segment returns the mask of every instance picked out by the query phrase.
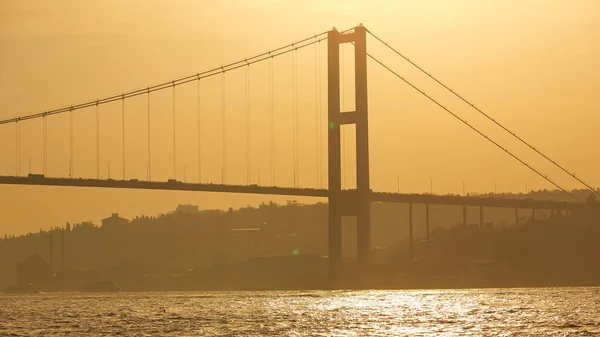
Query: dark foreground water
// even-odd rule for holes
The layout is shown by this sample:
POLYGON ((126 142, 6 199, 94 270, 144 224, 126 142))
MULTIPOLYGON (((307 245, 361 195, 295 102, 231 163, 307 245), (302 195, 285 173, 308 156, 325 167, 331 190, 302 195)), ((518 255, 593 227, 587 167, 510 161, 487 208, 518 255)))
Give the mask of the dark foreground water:
POLYGON ((69 294, 0 295, 0 336, 204 336, 596 336, 600 335, 600 288, 543 288, 539 289, 491 289, 459 290, 394 291, 237 292, 169 293, 69 294))

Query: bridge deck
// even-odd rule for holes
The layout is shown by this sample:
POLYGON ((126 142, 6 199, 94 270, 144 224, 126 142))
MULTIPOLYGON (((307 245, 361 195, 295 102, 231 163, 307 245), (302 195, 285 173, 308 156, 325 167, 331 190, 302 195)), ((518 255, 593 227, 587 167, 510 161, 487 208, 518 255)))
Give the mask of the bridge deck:
MULTIPOLYGON (((29 177, 0 176, 0 184, 80 187, 140 189, 157 190, 188 191, 234 193, 315 197, 328 197, 329 191, 325 189, 295 188, 285 187, 275 187, 252 185, 231 185, 213 184, 185 183, 177 181, 159 182, 152 182, 136 180, 111 180, 60 178, 51 178, 38 176, 29 177)), ((371 201, 388 202, 468 206, 478 206, 506 208, 542 209, 565 210, 575 210, 587 206, 581 203, 545 200, 496 198, 492 197, 444 195, 387 193, 379 192, 372 192, 371 201)), ((353 193, 353 191, 344 191, 341 193, 353 193)))

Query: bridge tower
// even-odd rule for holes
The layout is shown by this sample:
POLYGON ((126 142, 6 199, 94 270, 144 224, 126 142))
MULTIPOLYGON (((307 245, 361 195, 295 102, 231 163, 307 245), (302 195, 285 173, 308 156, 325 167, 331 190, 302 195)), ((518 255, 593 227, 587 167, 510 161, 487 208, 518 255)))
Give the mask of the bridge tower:
POLYGON ((370 227, 370 200, 371 192, 370 188, 369 161, 367 83, 366 28, 360 25, 351 32, 341 33, 334 29, 328 32, 328 146, 329 232, 329 261, 332 271, 338 270, 342 263, 342 230, 341 225, 343 216, 355 216, 357 220, 357 252, 359 264, 366 267, 369 263, 371 246, 370 227), (340 63, 339 46, 344 43, 353 43, 355 55, 355 111, 341 111, 340 102, 340 63), (355 124, 356 136, 356 190, 341 190, 342 171, 341 162, 341 125, 355 124))

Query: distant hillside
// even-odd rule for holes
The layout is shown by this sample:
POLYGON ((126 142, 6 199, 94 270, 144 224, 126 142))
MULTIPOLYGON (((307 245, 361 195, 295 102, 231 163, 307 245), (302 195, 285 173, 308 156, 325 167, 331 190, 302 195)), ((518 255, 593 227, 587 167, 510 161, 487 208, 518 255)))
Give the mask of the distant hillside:
MULTIPOLYGON (((14 283, 17 262, 36 252, 46 261, 50 261, 50 239, 52 235, 52 252, 55 272, 61 271, 63 263, 61 252, 61 233, 64 229, 64 265, 66 269, 102 268, 130 262, 163 268, 185 269, 206 266, 216 263, 231 263, 242 262, 252 256, 290 254, 294 251, 327 256, 328 238, 328 215, 327 204, 319 203, 306 206, 289 200, 286 205, 263 204, 256 208, 246 207, 235 210, 206 210, 193 214, 173 212, 155 217, 139 216, 120 226, 107 228, 88 222, 60 227, 47 231, 0 239, 0 283, 14 283)), ((408 239, 408 208, 406 204, 372 203, 372 245, 374 249, 383 249, 397 246, 408 239)), ((430 232, 462 223, 462 207, 430 205, 430 232)), ((496 229, 515 227, 515 211, 511 209, 486 209, 484 211, 484 221, 496 229)), ((345 256, 356 256, 356 224, 351 217, 343 221, 343 248, 345 256)), ((413 205, 414 240, 425 239, 425 205, 413 205)), ((525 195, 501 194, 502 197, 562 200, 568 200, 568 195, 555 191, 535 191, 525 195)), ((469 207, 467 215, 468 224, 479 224, 479 207, 469 207)), ((531 210, 519 210, 519 224, 525 224, 531 217, 531 210)), ((536 218, 543 219, 550 217, 549 211, 537 211, 536 218)), ((590 195, 584 191, 573 191, 582 201, 590 195)))

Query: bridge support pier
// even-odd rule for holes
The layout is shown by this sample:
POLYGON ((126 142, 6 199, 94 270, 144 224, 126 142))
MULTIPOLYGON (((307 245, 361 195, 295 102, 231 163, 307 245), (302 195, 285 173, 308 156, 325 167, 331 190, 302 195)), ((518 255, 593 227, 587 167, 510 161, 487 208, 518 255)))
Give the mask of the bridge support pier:
POLYGON ((369 167, 368 120, 367 82, 366 29, 362 26, 358 26, 351 32, 342 34, 335 29, 328 32, 328 169, 329 209, 329 256, 330 268, 334 271, 340 268, 342 263, 341 230, 341 216, 357 216, 357 252, 359 264, 364 268, 369 264, 371 247, 370 226, 370 198, 371 197, 369 167), (340 101, 340 65, 339 44, 354 42, 355 78, 355 111, 341 112, 340 101), (341 125, 355 124, 356 134, 356 191, 341 190, 341 144, 340 133, 341 125))
POLYGON ((342 217, 341 213, 336 204, 331 202, 331 198, 330 196, 329 209, 329 262, 331 271, 336 271, 341 266, 342 262, 342 230, 341 225, 342 221, 342 217))

